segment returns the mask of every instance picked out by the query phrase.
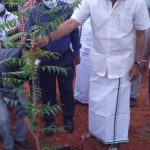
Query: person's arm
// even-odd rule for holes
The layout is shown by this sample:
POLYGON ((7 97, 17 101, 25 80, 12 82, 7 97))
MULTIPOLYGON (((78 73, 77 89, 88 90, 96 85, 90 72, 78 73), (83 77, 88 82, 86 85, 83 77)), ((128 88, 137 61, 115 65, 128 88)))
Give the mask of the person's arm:
POLYGON ((33 40, 31 44, 33 48, 39 48, 43 47, 49 43, 50 41, 54 41, 61 38, 66 35, 73 31, 73 30, 79 26, 79 24, 76 20, 72 19, 70 19, 66 21, 58 27, 58 29, 48 34, 48 35, 34 41, 33 40))
POLYGON ((81 64, 80 63, 80 50, 81 46, 80 39, 79 29, 77 28, 70 33, 70 38, 73 50, 74 50, 74 61, 75 65, 81 64))
POLYGON ((73 14, 70 19, 66 21, 58 27, 58 29, 44 37, 43 38, 32 41, 32 46, 34 49, 43 47, 50 41, 54 41, 61 38, 66 35, 73 31, 76 28, 81 24, 83 24, 90 15, 90 10, 89 3, 90 5, 90 0, 82 0, 81 4, 76 8, 73 14))
POLYGON ((143 31, 137 30, 136 33, 136 43, 135 52, 135 56, 134 63, 130 70, 129 75, 132 81, 133 80, 134 80, 138 77, 139 73, 140 65, 141 61, 144 48, 145 38, 145 31, 143 31))
POLYGON ((38 20, 37 17, 39 14, 37 14, 37 8, 36 7, 34 8, 29 9, 25 12, 27 13, 25 20, 26 20, 26 30, 27 32, 31 32, 32 28, 32 26, 36 24, 35 19, 38 20))
MULTIPOLYGON (((8 23, 10 21, 14 23, 14 27, 11 28, 6 30, 6 34, 7 36, 11 36, 19 31, 21 26, 19 21, 18 17, 12 14, 10 15, 10 19, 8 19, 8 23)), ((7 22, 7 21, 6 20, 6 22, 7 22)))

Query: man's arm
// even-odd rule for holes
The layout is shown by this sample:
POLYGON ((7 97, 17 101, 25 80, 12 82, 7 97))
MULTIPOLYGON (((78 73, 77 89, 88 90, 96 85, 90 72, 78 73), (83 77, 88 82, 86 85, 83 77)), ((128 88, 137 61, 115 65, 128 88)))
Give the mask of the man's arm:
POLYGON ((54 41, 61 38, 66 35, 70 33, 71 32, 80 25, 77 21, 73 19, 70 19, 66 21, 59 26, 58 29, 50 33, 46 36, 45 36, 42 38, 36 40, 31 43, 33 48, 39 48, 43 47, 49 43, 50 41, 54 41))
POLYGON ((77 28, 70 33, 70 38, 73 50, 74 50, 74 61, 75 65, 81 64, 80 63, 80 47, 81 49, 80 36, 79 29, 77 28))
POLYGON ((136 42, 135 53, 135 57, 134 61, 135 60, 133 65, 129 73, 129 75, 132 81, 133 80, 134 80, 138 77, 140 64, 141 61, 144 48, 145 38, 145 31, 143 31, 137 30, 136 33, 136 42))
POLYGON ((21 26, 19 20, 19 19, 16 15, 12 14, 11 13, 8 17, 8 20, 5 22, 9 21, 7 22, 13 22, 14 24, 15 25, 11 28, 5 30, 6 32, 6 34, 8 37, 11 36, 19 31, 21 26))

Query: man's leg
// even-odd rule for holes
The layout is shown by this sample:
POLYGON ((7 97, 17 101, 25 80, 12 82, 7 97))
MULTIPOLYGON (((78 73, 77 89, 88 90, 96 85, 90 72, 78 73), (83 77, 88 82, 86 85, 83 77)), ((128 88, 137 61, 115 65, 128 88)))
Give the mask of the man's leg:
MULTIPOLYGON (((40 85, 42 97, 42 103, 45 105, 52 105, 56 104, 56 75, 52 72, 47 71, 49 70, 42 71, 41 69, 40 74, 40 85)), ((55 118, 54 114, 50 113, 51 114, 46 114, 45 112, 44 116, 45 122, 45 127, 48 128, 49 126, 54 124, 55 122, 55 118)), ((46 130, 48 131, 45 131, 46 135, 49 136, 53 134, 53 133, 54 132, 46 130)))
POLYGON ((74 64, 72 64, 71 66, 70 64, 70 68, 69 66, 67 70, 67 75, 64 75, 60 73, 58 76, 58 80, 60 95, 61 102, 62 106, 64 121, 66 128, 67 131, 71 133, 73 132, 73 123, 74 107, 74 101, 73 86, 74 70, 74 64))
POLYGON ((27 137, 28 131, 26 124, 25 126, 24 118, 25 118, 27 114, 26 113, 26 108, 28 100, 27 96, 26 96, 24 91, 23 88, 20 88, 17 93, 17 95, 11 95, 10 93, 9 97, 16 100, 17 98, 17 104, 18 105, 14 106, 14 110, 16 113, 16 127, 13 132, 13 135, 16 142, 17 143, 23 147, 23 148, 28 149, 32 148, 31 143, 30 145, 27 141, 27 137))
POLYGON ((5 150, 13 150, 14 148, 14 142, 13 138, 11 134, 10 127, 10 121, 9 119, 7 107, 3 100, 3 98, 0 93, 0 135, 1 135, 4 142, 4 146, 5 150))
POLYGON ((28 132, 28 130, 23 120, 26 115, 26 113, 24 109, 19 102, 16 107, 15 105, 14 111, 15 109, 16 115, 16 128, 14 130, 14 137, 16 141, 22 141, 26 140, 28 132))
POLYGON ((130 106, 133 107, 136 103, 137 99, 136 99, 138 96, 140 92, 140 88, 141 76, 139 75, 137 79, 131 82, 131 88, 130 101, 130 106))

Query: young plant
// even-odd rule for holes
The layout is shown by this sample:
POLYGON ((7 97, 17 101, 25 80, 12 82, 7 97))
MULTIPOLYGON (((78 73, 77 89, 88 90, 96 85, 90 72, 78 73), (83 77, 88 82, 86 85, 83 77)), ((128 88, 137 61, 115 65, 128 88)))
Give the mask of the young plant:
MULTIPOLYGON (((39 137, 41 131, 46 131, 59 132, 63 131, 63 127, 59 127, 59 128, 54 125, 52 125, 45 129, 42 129, 40 125, 40 117, 44 114, 56 114, 57 110, 61 110, 61 107, 57 105, 41 105, 40 101, 41 95, 41 91, 39 86, 38 77, 38 73, 40 69, 44 70, 46 69, 50 72, 66 74, 66 70, 64 68, 56 66, 41 66, 36 64, 35 62, 38 62, 42 57, 46 57, 49 59, 57 59, 60 55, 56 53, 44 51, 40 49, 33 50, 30 44, 31 43, 24 43, 22 46, 20 41, 22 36, 30 37, 31 40, 35 40, 44 36, 47 35, 49 27, 51 27, 52 31, 56 29, 65 19, 65 15, 58 17, 54 15, 56 11, 59 11, 59 8, 53 8, 48 11, 48 14, 53 17, 55 17, 54 21, 48 23, 44 25, 35 25, 33 26, 31 31, 29 32, 19 32, 13 35, 6 41, 5 46, 7 48, 13 47, 14 45, 22 49, 22 56, 19 58, 11 58, 0 60, 1 62, 11 66, 12 65, 16 65, 20 68, 12 72, 9 72, 3 73, 3 84, 9 86, 13 87, 13 92, 17 92, 18 89, 26 82, 30 81, 33 83, 29 86, 31 86, 30 99, 26 106, 27 116, 24 120, 30 132, 35 139, 36 144, 36 148, 37 150, 41 150, 42 147, 40 142, 39 137), (18 44, 13 44, 15 43, 20 43, 18 44)), ((12 0, 7 0, 4 2, 11 6, 18 4, 17 5, 21 7, 24 1, 22 0, 18 0, 10 1, 12 0)), ((5 30, 5 28, 11 28, 14 24, 10 21, 0 26, 0 29, 5 30)), ((58 148, 52 145, 51 147, 43 148, 43 149, 47 150, 58 149, 58 148)), ((19 12, 15 13, 20 17, 22 17, 22 14, 26 16, 27 12, 26 11, 24 12, 19 14, 19 12)), ((77 7, 79 3, 76 2, 71 5, 72 8, 77 7)), ((66 6, 62 9, 66 9, 67 6, 66 6)), ((15 104, 11 101, 10 99, 10 103, 15 104)))

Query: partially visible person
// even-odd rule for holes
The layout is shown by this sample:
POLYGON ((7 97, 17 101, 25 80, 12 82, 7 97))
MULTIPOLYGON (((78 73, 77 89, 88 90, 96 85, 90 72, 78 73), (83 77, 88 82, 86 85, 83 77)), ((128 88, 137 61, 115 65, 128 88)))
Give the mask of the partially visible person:
MULTIPOLYGON (((147 54, 150 58, 150 28, 147 34, 148 38, 147 36, 148 40, 148 41, 146 49, 148 51, 147 54)), ((149 63, 149 97, 150 95, 150 61, 149 63)))
MULTIPOLYGON (((39 65, 44 66, 54 66, 63 67, 67 70, 67 74, 66 75, 59 73, 53 72, 49 72, 49 70, 48 69, 42 70, 39 71, 39 78, 43 104, 48 105, 52 105, 56 103, 56 80, 57 78, 59 88, 60 96, 61 103, 64 121, 65 129, 67 132, 72 133, 74 128, 73 124, 74 108, 74 99, 73 88, 74 68, 74 64, 76 65, 80 63, 80 56, 79 56, 81 46, 80 41, 79 32, 78 28, 76 28, 70 33, 64 37, 54 42, 48 42, 42 49, 46 51, 55 52, 59 53, 60 55, 59 59, 54 60, 50 60, 45 57, 41 58, 41 61, 39 65), (69 47, 71 43, 73 50, 69 47)), ((59 6, 59 11, 56 11, 55 16, 59 17, 64 15, 67 14, 65 18, 66 21, 72 15, 73 11, 69 4, 66 3, 61 1, 52 0, 43 0, 43 1, 35 6, 29 13, 29 15, 27 21, 27 31, 29 32, 31 31, 33 26, 36 25, 44 25, 50 22, 55 20, 55 17, 52 16, 47 12, 53 8, 58 8, 59 6), (66 6, 66 9, 64 9, 64 6, 66 6)), ((44 114, 45 124, 46 127, 50 126, 51 124, 55 124, 55 116, 52 114, 44 114)), ((48 131, 47 135, 51 135, 53 133, 48 131)), ((49 27, 48 30, 51 31, 51 27, 49 27)))
POLYGON ((92 45, 93 38, 92 34, 92 29, 90 19, 90 17, 83 25, 81 28, 81 33, 80 41, 82 46, 80 50, 80 56, 81 60, 80 64, 76 67, 76 77, 75 82, 74 97, 76 101, 85 104, 87 104, 89 100, 89 91, 90 81, 91 67, 90 56, 90 52, 92 45))
POLYGON ((6 38, 16 33, 20 28, 20 23, 17 16, 12 13, 8 12, 4 5, 5 4, 0 3, 0 25, 3 25, 10 21, 12 21, 14 25, 10 28, 9 29, 6 25, 5 28, 6 29, 2 29, 1 27, 0 32, 0 40, 1 46, 3 46, 4 42, 8 39, 6 38))
MULTIPOLYGON (((137 97, 138 97, 140 93, 141 81, 141 74, 147 70, 148 56, 145 55, 145 52, 147 48, 145 49, 144 50, 144 56, 141 61, 140 68, 140 72, 141 72, 137 78, 137 79, 132 81, 131 83, 131 87, 130 102, 130 107, 134 107, 136 105, 137 101, 137 97)), ((149 13, 150 15, 150 0, 145 0, 149 13)), ((148 32, 149 28, 146 32, 146 36, 145 36, 146 38, 145 45, 147 45, 148 41, 147 42, 148 38, 148 32)))
POLYGON ((147 70, 148 67, 149 75, 149 97, 150 95, 150 60, 149 62, 150 56, 150 28, 149 28, 146 33, 146 42, 145 51, 142 62, 142 72, 146 72, 147 70))
MULTIPOLYGON (((27 17, 26 19, 27 15, 26 17, 28 9, 32 9, 33 5, 34 6, 42 0, 27 0, 23 5, 23 7, 22 5, 20 12, 21 10, 24 14, 21 19, 21 27, 20 31, 22 32, 26 32, 26 21, 27 17)), ((25 41, 26 43, 26 36, 22 36, 21 39, 22 44, 24 44, 25 41)))
MULTIPOLYGON (((10 72, 17 71, 16 69, 12 68, 11 64, 10 67, 6 67, 1 61, 0 68, 0 137, 1 135, 3 142, 4 140, 4 150, 15 150, 15 144, 19 144, 22 148, 26 149, 30 149, 32 148, 31 144, 27 141, 27 137, 28 131, 27 127, 24 121, 27 117, 26 108, 28 100, 28 99, 25 94, 24 90, 21 85, 17 93, 13 93, 12 90, 13 89, 10 85, 9 87, 3 84, 3 80, 2 75, 4 72, 10 72), (16 113, 16 127, 12 132, 11 130, 11 126, 8 109, 6 103, 6 98, 13 100, 15 100, 17 103, 18 104, 13 106, 14 110, 16 113)), ((11 56, 20 57, 21 55, 21 50, 17 49, 11 50, 1 49, 0 52, 0 57, 2 62, 2 58, 6 56, 6 57, 11 58, 11 56)))
MULTIPOLYGON (((149 72, 149 97, 150 95, 150 61, 149 63, 150 55, 150 27, 147 31, 146 36, 146 40, 147 38, 146 44, 144 56, 143 61, 144 62, 148 61, 149 65, 148 64, 149 72)), ((146 0, 147 7, 149 12, 149 17, 150 15, 150 1, 148 0, 146 0)))
POLYGON ((23 89, 21 89, 19 90, 17 95, 15 96, 12 95, 10 91, 10 89, 6 90, 2 87, 2 90, 0 86, 0 137, 1 135, 3 142, 4 140, 4 149, 7 150, 14 150, 16 149, 14 147, 15 143, 20 145, 22 148, 26 149, 30 149, 32 148, 31 144, 27 141, 27 138, 28 130, 24 122, 24 120, 26 117, 26 113, 25 109, 20 102, 21 101, 26 101, 27 104, 27 97, 26 97, 24 92, 23 89), (14 106, 14 110, 16 113, 16 129, 15 127, 13 131, 11 131, 10 122, 10 120, 7 106, 5 101, 5 98, 16 99, 18 103, 16 104, 18 105, 14 106))

